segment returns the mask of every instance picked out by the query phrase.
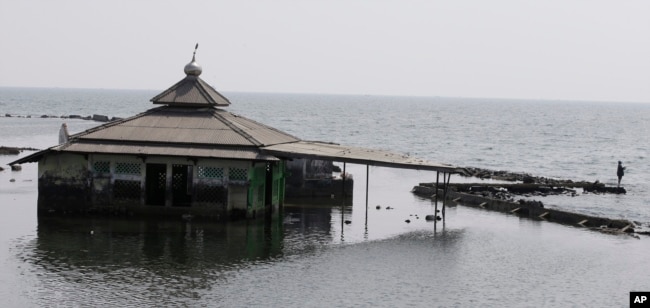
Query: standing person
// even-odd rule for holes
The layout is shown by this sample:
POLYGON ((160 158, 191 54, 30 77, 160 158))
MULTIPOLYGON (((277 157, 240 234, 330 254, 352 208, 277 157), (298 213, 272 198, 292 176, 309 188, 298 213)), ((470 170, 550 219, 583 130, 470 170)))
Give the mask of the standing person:
POLYGON ((616 187, 620 187, 620 183, 622 178, 624 174, 624 170, 627 168, 623 166, 621 161, 618 161, 617 175, 618 177, 618 186, 616 187))
POLYGON ((69 135, 67 125, 66 123, 63 123, 60 129, 59 134, 59 144, 65 143, 68 142, 69 138, 69 135))

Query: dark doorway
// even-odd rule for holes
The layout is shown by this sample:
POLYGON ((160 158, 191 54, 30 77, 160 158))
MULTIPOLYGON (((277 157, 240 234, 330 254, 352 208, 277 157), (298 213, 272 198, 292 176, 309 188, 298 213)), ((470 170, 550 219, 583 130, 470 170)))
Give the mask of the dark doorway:
POLYGON ((266 171, 265 184, 265 208, 268 215, 272 212, 273 192, 273 171, 274 165, 271 163, 267 163, 266 171))
POLYGON ((172 206, 183 207, 187 207, 191 206, 192 178, 193 178, 192 173, 193 170, 192 165, 176 165, 176 164, 172 166, 172 206))
POLYGON ((166 178, 167 176, 166 171, 167 169, 166 164, 146 164, 146 205, 165 206, 166 184, 166 178))

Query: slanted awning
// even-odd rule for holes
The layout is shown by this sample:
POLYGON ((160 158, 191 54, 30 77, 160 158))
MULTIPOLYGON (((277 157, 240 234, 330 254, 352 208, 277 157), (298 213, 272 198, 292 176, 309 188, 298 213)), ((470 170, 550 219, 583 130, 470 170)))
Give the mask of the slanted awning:
POLYGON ((381 150, 357 147, 345 146, 336 144, 312 141, 300 141, 288 143, 280 144, 262 147, 262 153, 279 157, 290 158, 304 158, 343 162, 395 168, 436 171, 450 173, 462 173, 461 169, 455 166, 439 163, 430 162, 425 160, 398 153, 381 150))

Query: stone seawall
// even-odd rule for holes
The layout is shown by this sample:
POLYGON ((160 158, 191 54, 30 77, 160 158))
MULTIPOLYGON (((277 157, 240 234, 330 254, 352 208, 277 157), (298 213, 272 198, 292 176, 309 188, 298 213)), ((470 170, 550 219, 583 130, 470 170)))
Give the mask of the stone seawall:
MULTIPOLYGON (((606 218, 587 215, 555 209, 544 208, 541 202, 520 200, 519 201, 509 200, 502 200, 471 194, 456 191, 448 188, 446 202, 450 202, 467 206, 489 210, 502 212, 537 220, 542 220, 580 227, 588 228, 607 233, 621 234, 626 233, 634 233, 635 231, 633 223, 627 220, 606 218)), ((416 195, 427 198, 432 198, 436 193, 435 183, 434 185, 423 183, 414 187, 412 191, 416 195)), ((437 196, 443 196, 443 189, 439 189, 437 196)))

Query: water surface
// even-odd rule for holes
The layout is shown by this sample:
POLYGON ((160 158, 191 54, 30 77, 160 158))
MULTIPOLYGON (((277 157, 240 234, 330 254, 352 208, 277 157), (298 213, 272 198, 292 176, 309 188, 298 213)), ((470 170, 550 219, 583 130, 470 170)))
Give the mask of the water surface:
MULTIPOLYGON (((445 222, 424 222, 424 216, 433 213, 435 204, 409 193, 418 182, 435 181, 435 173, 370 167, 369 208, 365 200, 365 166, 346 165, 356 179, 353 205, 318 206, 301 204, 288 205, 280 219, 268 222, 261 220, 223 224, 177 221, 122 219, 37 219, 37 164, 25 164, 23 172, 0 171, 0 294, 6 307, 74 306, 194 306, 241 307, 248 306, 299 307, 346 306, 375 307, 414 306, 418 307, 491 306, 496 307, 627 306, 629 291, 650 289, 647 276, 650 242, 647 237, 619 236, 460 206, 447 208, 445 222)), ((395 150, 445 163, 532 173, 536 175, 615 183, 616 160, 622 160, 630 169, 624 178, 627 195, 583 195, 573 198, 542 198, 546 205, 609 217, 632 219, 642 224, 650 222, 647 152, 649 105, 637 104, 479 100, 460 99, 225 93, 234 104, 227 109, 306 139, 395 150)), ((64 114, 93 113, 125 117, 153 107, 148 101, 156 91, 89 91, 80 94, 72 90, 2 91, 0 95, 0 114, 64 114)), ((1 145, 45 148, 56 144, 60 123, 67 122, 73 134, 98 124, 83 120, 0 117, 1 145)), ((17 157, 0 156, 3 165, 17 157)))

